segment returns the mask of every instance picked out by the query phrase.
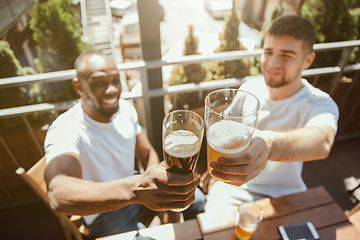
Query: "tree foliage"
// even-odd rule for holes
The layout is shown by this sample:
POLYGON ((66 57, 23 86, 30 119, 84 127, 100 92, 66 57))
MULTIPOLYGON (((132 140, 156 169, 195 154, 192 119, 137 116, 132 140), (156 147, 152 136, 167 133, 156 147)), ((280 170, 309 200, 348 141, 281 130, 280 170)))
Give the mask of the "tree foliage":
MULTIPOLYGON (((80 18, 78 13, 75 8, 71 5, 71 0, 38 0, 31 11, 31 16, 30 27, 34 32, 33 37, 37 44, 38 58, 34 61, 39 72, 47 72, 65 70, 74 68, 74 63, 77 57, 86 50, 93 47, 87 43, 82 41, 82 29, 80 25, 80 18)), ((79 98, 72 86, 71 80, 58 82, 39 84, 33 88, 37 102, 49 102, 64 101, 79 98)))
POLYGON ((0 41, 0 67, 1 65, 0 72, 0 78, 4 78, 18 76, 26 75, 30 74, 34 74, 36 72, 30 67, 23 67, 21 66, 19 61, 16 57, 8 42, 4 40, 0 41))
MULTIPOLYGON (((246 49, 239 40, 239 27, 241 20, 240 12, 236 9, 236 1, 233 0, 233 6, 232 11, 225 16, 224 22, 225 26, 223 32, 219 36, 220 45, 215 50, 215 52, 220 52, 242 50, 246 49)), ((215 62, 210 65, 210 70, 213 75, 213 79, 238 78, 243 77, 249 75, 250 71, 250 65, 248 59, 240 59, 242 60, 223 61, 219 62, 215 62)))
MULTIPOLYGON (((30 67, 22 67, 19 61, 16 57, 8 42, 6 41, 0 41, 0 82, 4 78, 35 74, 35 70, 30 67)), ((23 105, 27 104, 32 101, 32 95, 28 93, 32 90, 31 86, 19 86, 7 87, 5 86, 0 88, 0 109, 3 109, 23 105)), ((1 130, 4 130, 1 128, 15 129, 23 123, 21 119, 7 118, 3 119, 0 119, 1 130)))
MULTIPOLYGON (((207 75, 206 70, 201 64, 190 64, 186 65, 178 65, 174 67, 172 71, 172 75, 169 81, 169 85, 176 85, 188 83, 198 83, 205 80, 207 75)), ((173 101, 173 109, 186 108, 192 108, 197 107, 198 99, 198 92, 190 93, 177 94, 176 105, 173 101)), ((188 35, 184 41, 183 56, 199 54, 198 49, 199 39, 194 35, 193 26, 189 25, 188 35)))
POLYGON ((38 57, 36 60, 36 66, 40 72, 46 72, 70 69, 74 68, 74 61, 79 54, 85 50, 90 48, 90 45, 82 41, 82 30, 80 24, 80 18, 78 13, 75 8, 71 5, 71 0, 50 0, 46 1, 37 1, 32 10, 31 15, 30 27, 34 33, 33 38, 38 44, 38 57))
MULTIPOLYGON (((30 67, 22 67, 19 61, 16 57, 8 42, 6 41, 0 41, 0 66, 1 64, 0 73, 0 82, 1 78, 5 78, 33 74, 35 74, 35 70, 30 67)), ((28 100, 25 94, 28 90, 28 87, 2 87, 0 90, 0 109, 8 107, 13 107, 19 105, 25 104, 28 100)))
MULTIPOLYGON (((356 1, 354 0, 340 0, 334 1, 312 0, 307 0, 302 8, 301 15, 309 19, 314 25, 317 31, 317 43, 333 42, 340 41, 353 40, 357 39, 359 35, 358 30, 358 17, 350 12, 356 1)), ((328 52, 318 52, 312 67, 334 66, 338 64, 341 55, 341 51, 332 51, 328 52)))
POLYGON ((282 8, 280 4, 275 4, 273 8, 269 19, 265 20, 263 24, 263 29, 266 29, 270 24, 270 23, 278 17, 282 15, 282 8))
POLYGON ((5 41, 0 41, 0 63, 2 67, 0 69, 0 78, 4 78, 16 76, 20 75, 20 71, 21 67, 19 62, 16 58, 13 52, 10 47, 9 43, 5 41))

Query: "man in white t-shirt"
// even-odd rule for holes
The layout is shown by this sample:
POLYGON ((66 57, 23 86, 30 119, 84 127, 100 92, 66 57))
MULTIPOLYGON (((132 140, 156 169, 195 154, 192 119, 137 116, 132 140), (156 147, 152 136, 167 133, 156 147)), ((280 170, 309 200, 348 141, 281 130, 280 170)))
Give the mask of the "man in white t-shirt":
POLYGON ((209 193, 205 208, 206 212, 214 211, 218 209, 233 208, 245 201, 252 201, 266 197, 278 197, 306 190, 306 186, 301 177, 303 162, 327 158, 332 146, 337 129, 337 123, 339 115, 338 107, 328 94, 314 87, 304 79, 302 79, 302 70, 307 69, 312 63, 315 57, 313 48, 316 38, 316 30, 310 21, 298 15, 288 15, 276 19, 265 32, 264 47, 264 52, 261 56, 261 69, 264 77, 244 83, 239 89, 251 92, 259 99, 261 106, 258 116, 258 124, 251 145, 245 150, 237 154, 220 157, 211 161, 212 175, 231 182, 229 184, 209 178, 204 182, 204 191, 209 193))
MULTIPOLYGON (((196 174, 180 175, 166 171, 164 164, 159 162, 159 158, 139 124, 135 108, 128 102, 120 98, 121 88, 119 72, 115 63, 106 55, 98 51, 87 51, 79 56, 75 63, 77 78, 73 80, 73 86, 81 98, 81 103, 77 104, 55 120, 49 128, 45 141, 45 153, 47 160, 45 175, 48 191, 48 196, 52 210, 67 214, 82 215, 84 221, 94 238, 138 229, 144 227, 139 223, 138 216, 141 204, 154 211, 162 211, 186 207, 195 200, 195 190, 198 184, 196 174), (141 174, 134 175, 134 169, 135 154, 140 159, 145 171, 141 174)), ((205 200, 197 197, 198 201, 185 211, 184 215, 195 217, 197 213, 202 211, 205 200)))

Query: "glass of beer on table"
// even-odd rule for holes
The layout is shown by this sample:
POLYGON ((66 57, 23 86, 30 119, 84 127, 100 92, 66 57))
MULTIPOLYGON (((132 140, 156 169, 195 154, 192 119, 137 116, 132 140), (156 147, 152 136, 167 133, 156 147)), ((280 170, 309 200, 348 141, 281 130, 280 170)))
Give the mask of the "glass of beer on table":
MULTIPOLYGON (((188 174, 194 172, 200 152, 203 136, 204 126, 204 122, 200 115, 190 110, 176 110, 169 113, 164 117, 163 122, 162 140, 164 157, 166 163, 166 167, 169 172, 180 174, 188 174)), ((172 211, 180 212, 188 208, 188 207, 181 209, 173 209, 172 211)))
POLYGON ((250 145, 253 133, 256 127, 258 114, 260 107, 260 101, 252 94, 243 90, 233 89, 221 89, 210 92, 205 99, 205 114, 204 119, 206 127, 207 151, 207 163, 209 173, 216 179, 226 182, 228 181, 213 176, 211 172, 210 162, 213 160, 217 161, 220 156, 239 153, 244 150, 250 145))
POLYGON ((243 202, 239 207, 236 218, 236 224, 235 233, 236 237, 240 240, 246 240, 250 239, 250 238, 257 228, 259 222, 261 222, 264 213, 260 206, 253 202, 243 202))

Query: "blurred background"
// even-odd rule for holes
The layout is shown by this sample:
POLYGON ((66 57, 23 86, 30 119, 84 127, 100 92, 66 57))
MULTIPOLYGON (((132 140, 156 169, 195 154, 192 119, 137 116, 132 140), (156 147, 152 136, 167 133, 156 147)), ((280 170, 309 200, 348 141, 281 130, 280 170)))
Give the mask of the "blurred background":
MULTIPOLYGON (((160 157, 162 156, 161 137, 161 122, 164 114, 175 109, 202 109, 204 98, 208 92, 217 88, 238 87, 244 82, 260 75, 259 59, 262 49, 263 29, 276 17, 288 14, 299 14, 311 20, 317 29, 316 59, 310 69, 302 73, 314 85, 329 93, 340 107, 339 130, 333 150, 328 160, 305 163, 303 176, 308 187, 324 185, 345 212, 350 209, 360 200, 360 153, 358 148, 360 132, 359 90, 360 0, 180 0, 4 0, 0 0, 0 220, 0 239, 3 232, 14 232, 19 223, 23 228, 16 239, 21 239, 35 229, 44 235, 23 239, 47 239, 42 231, 49 224, 56 227, 58 223, 52 219, 50 212, 42 207, 37 197, 14 172, 19 166, 27 170, 43 156, 43 143, 47 128, 56 117, 77 102, 79 97, 73 89, 71 79, 75 76, 74 61, 81 52, 88 49, 99 49, 108 55, 117 63, 120 70, 124 98, 131 102, 137 109, 140 123, 147 131, 150 139, 160 157), (37 216, 30 209, 43 213, 37 216), (28 217, 21 217, 27 211, 28 217)), ((205 170, 206 152, 203 146, 197 170, 200 176, 205 170)))

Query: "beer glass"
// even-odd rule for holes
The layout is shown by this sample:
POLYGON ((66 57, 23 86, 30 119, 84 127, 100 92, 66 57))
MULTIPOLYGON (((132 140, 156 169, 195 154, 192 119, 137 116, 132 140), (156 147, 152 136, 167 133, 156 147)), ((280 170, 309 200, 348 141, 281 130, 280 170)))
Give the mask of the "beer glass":
MULTIPOLYGON (((200 152, 203 137, 204 125, 204 121, 197 113, 187 110, 176 110, 169 113, 164 117, 163 122, 162 140, 163 148, 163 152, 167 170, 170 172, 180 174, 187 174, 194 172, 200 152)), ((183 209, 175 209, 171 211, 182 211, 188 208, 187 207, 183 209)))
POLYGON ((235 236, 240 240, 246 240, 250 239, 250 238, 257 228, 259 222, 261 222, 264 213, 260 206, 253 202, 243 202, 245 203, 241 204, 237 213, 236 220, 235 236))
MULTIPOLYGON (((211 175, 212 168, 209 165, 212 160, 217 160, 219 156, 239 153, 248 147, 251 141, 253 133, 256 127, 257 123, 258 112, 260 108, 260 101, 252 94, 243 90, 233 89, 221 89, 210 92, 205 99, 205 114, 204 119, 206 127, 207 151, 207 160, 208 170, 211 175)), ((213 176, 214 178, 226 182, 228 181, 213 176)))

